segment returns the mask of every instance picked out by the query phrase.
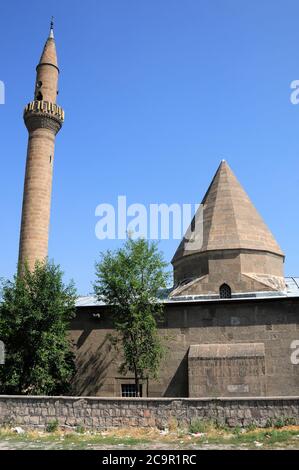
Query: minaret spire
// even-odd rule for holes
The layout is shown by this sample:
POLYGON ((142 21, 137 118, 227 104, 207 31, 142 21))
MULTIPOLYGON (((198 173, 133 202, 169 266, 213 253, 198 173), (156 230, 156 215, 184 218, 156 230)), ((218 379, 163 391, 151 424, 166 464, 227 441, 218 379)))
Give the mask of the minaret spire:
POLYGON ((49 38, 54 39, 54 18, 52 15, 51 20, 50 27, 50 31, 49 38))
MULTIPOLYGON (((40 67, 41 72, 44 68, 45 70, 48 68, 41 67, 43 65, 51 65, 57 68, 58 73, 59 72, 57 58, 55 41, 54 36, 53 16, 52 18, 50 28, 49 36, 48 36, 43 49, 38 66, 36 67, 39 68, 40 67)), ((53 97, 50 98, 49 101, 53 101, 53 97)), ((51 72, 55 75, 54 71, 51 72)))

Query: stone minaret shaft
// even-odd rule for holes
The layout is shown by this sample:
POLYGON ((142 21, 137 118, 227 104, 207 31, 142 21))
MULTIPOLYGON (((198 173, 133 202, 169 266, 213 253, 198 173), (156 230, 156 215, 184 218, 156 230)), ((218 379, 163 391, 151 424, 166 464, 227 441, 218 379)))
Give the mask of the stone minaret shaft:
POLYGON ((58 70, 56 51, 53 30, 53 22, 40 60, 36 70, 36 80, 34 96, 34 100, 25 107, 24 114, 24 121, 29 133, 22 213, 19 253, 19 269, 27 262, 29 269, 33 269, 35 262, 45 260, 48 254, 48 243, 53 170, 55 137, 62 125, 64 118, 64 111, 56 104, 59 69, 58 70))

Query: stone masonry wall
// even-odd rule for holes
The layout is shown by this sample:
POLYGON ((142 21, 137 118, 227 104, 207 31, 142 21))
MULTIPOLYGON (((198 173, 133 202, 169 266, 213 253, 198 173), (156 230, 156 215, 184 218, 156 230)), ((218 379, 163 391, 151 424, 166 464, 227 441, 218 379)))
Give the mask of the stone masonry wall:
MULTIPOLYGON (((174 302, 165 305, 165 318, 163 324, 159 325, 159 332, 167 351, 160 368, 158 380, 148 380, 148 385, 143 387, 143 397, 157 397, 177 398, 190 396, 188 390, 188 357, 190 346, 220 343, 228 344, 251 343, 263 343, 265 352, 265 369, 262 376, 266 388, 257 389, 260 378, 247 382, 247 391, 228 387, 237 384, 242 384, 241 377, 236 381, 229 381, 217 396, 211 389, 204 392, 204 397, 220 396, 233 398, 243 396, 297 396, 299 388, 299 365, 291 362, 292 342, 299 339, 299 298, 250 299, 197 302, 174 302)), ((70 329, 70 337, 75 347, 77 372, 73 382, 72 395, 88 396, 117 397, 121 396, 121 383, 134 383, 133 374, 124 378, 119 372, 121 357, 111 345, 107 335, 114 333, 111 313, 105 307, 82 307, 77 309, 76 317, 72 321, 70 329)))
POLYGON ((243 397, 252 395, 261 397, 266 395, 265 367, 265 352, 263 343, 223 343, 213 344, 191 345, 189 350, 188 359, 188 367, 189 397, 197 398, 230 396, 231 392, 236 396, 243 397))
POLYGON ((165 428, 176 421, 179 426, 188 426, 192 421, 197 419, 212 420, 231 426, 245 426, 252 424, 263 427, 267 424, 268 420, 276 420, 284 418, 292 418, 295 424, 299 424, 299 397, 244 398, 196 399, 189 398, 177 399, 166 398, 158 399, 141 398, 137 399, 131 398, 62 397, 16 396, 0 396, 0 425, 38 427, 42 428, 50 422, 57 419, 60 426, 74 427, 83 426, 87 429, 101 429, 124 427, 152 427, 165 428))

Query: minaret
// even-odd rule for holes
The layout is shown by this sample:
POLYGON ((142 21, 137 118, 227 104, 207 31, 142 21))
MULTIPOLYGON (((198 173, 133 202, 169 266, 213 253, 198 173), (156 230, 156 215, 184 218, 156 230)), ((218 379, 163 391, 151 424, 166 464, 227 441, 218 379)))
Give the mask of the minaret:
POLYGON ((55 137, 62 125, 64 118, 64 110, 56 104, 56 100, 58 92, 58 79, 59 71, 57 61, 52 19, 49 36, 45 45, 39 62, 36 68, 36 78, 34 98, 24 109, 24 121, 29 133, 23 200, 19 253, 19 269, 27 262, 29 269, 33 269, 35 262, 45 260, 48 254, 48 243, 53 170, 55 137))

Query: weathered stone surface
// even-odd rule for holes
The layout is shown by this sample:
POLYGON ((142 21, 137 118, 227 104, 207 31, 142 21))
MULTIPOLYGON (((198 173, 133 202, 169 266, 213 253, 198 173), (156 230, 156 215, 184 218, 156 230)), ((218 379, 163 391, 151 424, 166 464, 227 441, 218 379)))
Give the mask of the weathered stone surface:
POLYGON ((19 263, 20 269, 26 261, 31 270, 34 266, 35 262, 44 260, 48 253, 48 245, 51 199, 55 140, 55 136, 61 127, 64 117, 64 112, 56 103, 58 88, 58 71, 55 43, 54 38, 48 38, 39 63, 37 67, 36 83, 33 101, 26 106, 24 113, 24 120, 29 133, 23 201, 19 253, 19 263))
POLYGON ((54 407, 51 408, 51 416, 49 410, 50 397, 38 398, 32 396, 16 397, 0 396, 0 425, 26 426, 36 428, 44 427, 56 418, 60 426, 74 427, 82 425, 88 429, 99 429, 127 427, 153 427, 164 428, 169 426, 174 419, 179 426, 187 426, 196 419, 210 420, 231 426, 246 426, 252 423, 264 427, 269 420, 292 418, 294 423, 299 424, 299 397, 246 398, 198 399, 139 399, 94 399, 84 398, 84 407, 79 417, 75 415, 78 408, 78 397, 55 397, 56 412, 53 416, 54 407), (105 413, 92 407, 97 401, 99 405, 104 405, 105 413), (34 406, 38 400, 38 407, 34 406), (124 406, 129 404, 130 408, 124 406), (98 415, 94 416, 96 410, 98 415))
POLYGON ((266 395, 265 356, 265 348, 263 343, 213 343, 209 344, 203 344, 191 345, 189 349, 188 360, 189 397, 229 396, 230 394, 235 395, 246 396, 253 395, 262 396, 266 395))
POLYGON ((225 283, 229 285, 233 293, 262 291, 282 291, 285 287, 283 272, 284 256, 278 244, 226 162, 222 161, 202 202, 202 206, 198 210, 185 236, 179 246, 173 258, 175 288, 171 295, 175 296, 205 294, 212 294, 219 295, 220 286, 225 283))
MULTIPOLYGON (((287 298, 278 298, 202 301, 193 301, 189 303, 174 302, 165 304, 165 324, 159 328, 159 332, 169 350, 161 364, 158 380, 144 380, 142 387, 144 396, 153 397, 188 397, 188 354, 190 345, 226 344, 238 348, 237 344, 252 343, 259 343, 264 352, 264 358, 260 355, 236 359, 235 372, 239 374, 238 380, 230 381, 226 370, 222 371, 222 358, 215 358, 215 377, 221 382, 222 372, 225 372, 226 390, 221 390, 217 396, 235 397, 242 396, 294 396, 298 394, 299 386, 299 366, 291 362, 292 342, 298 339, 299 297, 287 298), (232 325, 232 318, 238 317, 238 326, 232 325), (182 326, 186 329, 184 335, 180 334, 182 326), (210 326, 205 326, 208 318, 211 322, 210 326), (269 325, 273 327, 273 331, 266 329, 269 325)), ((77 307, 77 313, 70 326, 70 339, 79 346, 75 350, 78 370, 73 382, 73 393, 82 396, 114 397, 121 396, 121 383, 135 382, 132 375, 120 379, 119 369, 122 359, 108 343, 107 334, 113 327, 111 313, 107 307, 77 307), (101 319, 94 318, 92 313, 100 311, 101 319)), ((206 372, 194 370, 198 386, 207 384, 206 372)), ((92 407, 105 409, 103 404, 92 401, 92 407)), ((202 389, 200 396, 211 396, 211 392, 206 394, 202 389)), ((233 361, 233 357, 226 360, 233 361)))

